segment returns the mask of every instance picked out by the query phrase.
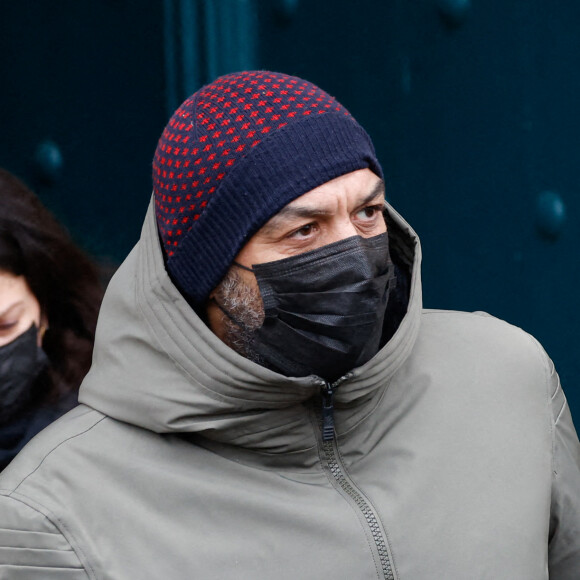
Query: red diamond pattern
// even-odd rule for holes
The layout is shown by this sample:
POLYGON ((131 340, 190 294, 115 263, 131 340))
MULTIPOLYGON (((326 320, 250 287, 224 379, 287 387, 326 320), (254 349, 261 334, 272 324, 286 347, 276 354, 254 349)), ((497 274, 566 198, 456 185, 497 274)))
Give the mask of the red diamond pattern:
POLYGON ((349 112, 332 97, 311 83, 292 76, 264 71, 250 71, 225 75, 199 90, 179 107, 162 133, 153 161, 153 176, 157 221, 167 255, 171 256, 184 235, 198 218, 229 169, 273 132, 308 115, 338 112, 348 116, 349 112), (178 191, 183 192, 179 197, 166 194, 178 191))

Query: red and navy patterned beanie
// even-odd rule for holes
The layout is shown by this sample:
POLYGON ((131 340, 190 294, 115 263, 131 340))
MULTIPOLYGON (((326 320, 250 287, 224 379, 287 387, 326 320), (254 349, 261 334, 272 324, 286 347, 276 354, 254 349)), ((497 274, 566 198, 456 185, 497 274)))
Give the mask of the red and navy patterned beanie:
POLYGON ((201 306, 226 273, 235 257, 253 234, 283 207, 298 197, 329 180, 359 169, 369 168, 382 178, 382 172, 369 136, 340 103, 313 84, 296 77, 265 71, 249 71, 225 75, 197 91, 177 109, 160 137, 153 161, 153 181, 157 222, 169 274, 180 291, 195 308, 201 306))

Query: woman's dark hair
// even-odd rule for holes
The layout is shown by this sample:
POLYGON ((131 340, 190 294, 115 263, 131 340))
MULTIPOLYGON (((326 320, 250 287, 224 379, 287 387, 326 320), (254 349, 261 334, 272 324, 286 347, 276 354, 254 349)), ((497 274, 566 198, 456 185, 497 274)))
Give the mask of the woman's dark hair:
POLYGON ((42 398, 52 402, 68 392, 76 390, 90 366, 97 316, 103 293, 97 267, 74 243, 65 230, 34 194, 18 179, 6 170, 0 169, 0 269, 25 278, 32 292, 40 304, 41 310, 48 323, 48 328, 43 338, 42 346, 50 362, 42 398))

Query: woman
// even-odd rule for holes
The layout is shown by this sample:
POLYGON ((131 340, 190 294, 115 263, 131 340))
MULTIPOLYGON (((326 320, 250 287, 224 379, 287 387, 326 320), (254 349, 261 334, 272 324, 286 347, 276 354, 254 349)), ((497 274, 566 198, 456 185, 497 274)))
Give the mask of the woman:
POLYGON ((102 297, 102 291, 97 268, 74 243, 52 215, 23 183, 7 171, 0 169, 0 471, 4 468, 16 454, 35 434, 76 404, 78 388, 90 365, 97 315, 102 297))

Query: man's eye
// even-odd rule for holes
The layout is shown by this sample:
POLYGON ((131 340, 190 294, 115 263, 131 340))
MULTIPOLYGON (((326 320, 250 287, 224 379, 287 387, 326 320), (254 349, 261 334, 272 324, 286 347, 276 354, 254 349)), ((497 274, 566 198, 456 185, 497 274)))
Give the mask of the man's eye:
POLYGON ((373 206, 368 206, 364 208, 358 212, 359 217, 366 219, 371 219, 376 217, 383 209, 383 205, 371 205, 373 206))
POLYGON ((304 226, 303 226, 297 230, 291 233, 289 237, 296 237, 294 238, 306 237, 312 234, 314 228, 314 224, 308 224, 304 226))

